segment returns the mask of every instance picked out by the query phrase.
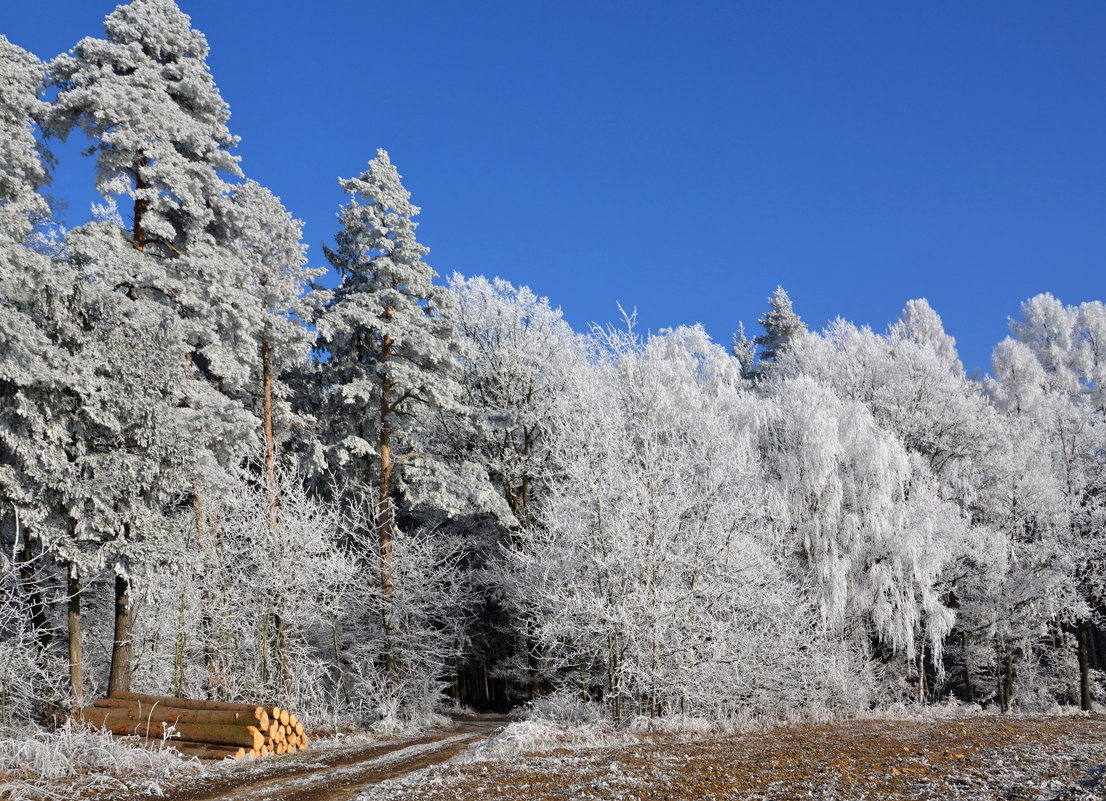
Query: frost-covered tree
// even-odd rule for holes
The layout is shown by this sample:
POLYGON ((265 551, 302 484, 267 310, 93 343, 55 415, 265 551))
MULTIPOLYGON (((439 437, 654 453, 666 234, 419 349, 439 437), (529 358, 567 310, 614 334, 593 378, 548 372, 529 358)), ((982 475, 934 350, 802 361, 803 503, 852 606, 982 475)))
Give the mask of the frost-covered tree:
POLYGON ((860 705, 888 688, 862 685, 871 661, 878 657, 887 664, 896 656, 918 683, 920 700, 924 700, 924 657, 927 647, 937 663, 954 617, 943 600, 943 573, 949 568, 965 526, 955 507, 940 500, 930 482, 895 435, 881 428, 865 405, 835 396, 831 389, 804 375, 770 384, 771 402, 760 437, 779 512, 773 516, 775 537, 788 556, 795 582, 804 587, 817 614, 817 627, 844 676, 858 679, 851 687, 847 680, 837 688, 840 704, 860 705))
MULTIPOLYGON (((50 213, 40 190, 48 181, 47 158, 34 137, 34 121, 42 118, 48 108, 39 98, 45 78, 45 67, 38 59, 0 37, 0 161, 0 507, 0 541, 19 563, 18 574, 26 600, 27 618, 12 646, 32 635, 38 651, 29 657, 42 671, 53 636, 49 605, 38 570, 48 561, 34 555, 35 546, 47 553, 52 543, 68 537, 71 531, 65 508, 74 476, 73 461, 80 450, 72 432, 70 414, 76 402, 72 379, 74 366, 67 345, 81 338, 79 322, 82 292, 70 270, 56 258, 41 236, 41 226, 50 213)), ((79 637, 70 636, 71 692, 80 698, 82 685, 79 637)), ((70 612, 77 603, 75 577, 70 572, 70 612)))
MULTIPOLYGON (((524 529, 512 549, 516 571, 509 587, 541 646, 542 661, 561 687, 604 702, 616 717, 668 714, 724 715, 747 709, 777 710, 795 703, 810 679, 791 655, 811 650, 810 627, 803 625, 802 601, 761 536, 765 497, 752 434, 756 400, 745 388, 733 360, 698 328, 669 331, 643 342, 629 332, 598 332, 593 340, 594 357, 575 371, 548 429, 556 472, 538 506, 538 524, 524 529)), ((817 669, 817 658, 805 665, 817 669)))
MULTIPOLYGON (((347 502, 370 500, 381 559, 381 584, 386 633, 392 630, 392 545, 396 523, 395 497, 401 492, 410 507, 428 501, 449 512, 467 492, 456 469, 419 444, 419 424, 442 409, 452 410, 458 403, 462 350, 451 317, 451 305, 445 290, 432 282, 437 275, 423 259, 429 250, 415 239, 418 212, 386 152, 381 149, 360 177, 340 181, 350 199, 338 215, 342 227, 327 255, 342 282, 316 321, 322 358, 319 369, 322 392, 319 414, 325 423, 326 462, 345 486, 341 488, 347 502)), ((391 649, 386 649, 386 670, 395 676, 397 668, 391 649)))
MULTIPOLYGON (((89 150, 96 156, 96 188, 105 196, 130 198, 133 202, 131 238, 135 249, 165 256, 187 252, 206 225, 213 221, 214 202, 226 190, 223 175, 240 175, 237 159, 228 152, 238 141, 226 128, 229 112, 216 87, 206 63, 208 44, 202 33, 191 28, 190 21, 173 0, 136 0, 118 7, 104 19, 105 38, 85 38, 68 54, 60 56, 50 66, 60 90, 54 103, 48 130, 64 139, 74 128, 81 128, 91 143, 89 150)), ((161 285, 158 289, 169 294, 176 287, 161 285)))
POLYGON ((490 478, 494 496, 480 504, 495 516, 465 517, 449 525, 463 536, 471 582, 480 589, 483 605, 467 630, 469 646, 455 673, 455 682, 462 697, 476 686, 480 698, 488 702, 496 687, 483 678, 490 673, 492 681, 503 681, 505 691, 534 695, 541 689, 535 640, 502 590, 501 548, 523 529, 535 524, 535 514, 551 481, 555 481, 549 438, 550 421, 567 417, 557 407, 567 400, 563 390, 585 359, 581 341, 556 309, 525 287, 515 287, 503 279, 464 278, 455 273, 449 283, 458 334, 466 345, 462 403, 456 412, 442 415, 440 440, 447 442, 457 461, 476 463, 490 478))
POLYGON ((806 331, 806 326, 798 315, 794 312, 792 302, 787 292, 782 287, 778 287, 769 299, 769 310, 758 319, 765 332, 754 338, 753 342, 759 349, 759 361, 773 363, 779 360, 780 356, 787 350, 791 343, 806 331))
POLYGON ((461 457, 481 464, 503 496, 516 525, 530 525, 535 496, 548 473, 549 447, 542 437, 572 371, 578 369, 584 351, 559 310, 551 308, 548 301, 524 287, 517 288, 502 279, 489 280, 481 276, 466 279, 455 273, 449 284, 458 333, 468 347, 467 367, 462 378, 465 403, 462 416, 456 419, 449 433, 461 457))
MULTIPOLYGON (((219 344, 227 353, 213 366, 221 374, 229 374, 233 365, 242 365, 242 378, 231 387, 224 383, 223 391, 240 398, 260 422, 259 439, 263 446, 260 460, 268 501, 269 539, 278 539, 280 495, 278 446, 298 420, 291 407, 289 372, 305 368, 315 336, 303 323, 313 317, 315 296, 306 294, 311 281, 324 271, 306 269, 306 249, 301 240, 301 223, 290 216, 276 196, 255 182, 249 181, 235 189, 219 208, 218 245, 228 273, 240 275, 241 297, 227 307, 223 341, 219 344)), ((262 628, 273 631, 273 648, 262 648, 259 658, 267 677, 273 654, 284 654, 288 613, 281 603, 283 596, 276 595, 271 624, 262 628)), ((197 531, 203 551, 210 550, 210 538, 202 536, 206 514, 197 504, 197 531)), ((288 661, 278 658, 273 672, 279 677, 289 676, 288 661)))
POLYGON ((112 325, 135 327, 132 333, 100 338, 121 345, 118 351, 104 351, 96 362, 101 373, 91 378, 104 392, 94 400, 106 411, 102 422, 110 434, 100 437, 96 462, 102 472, 99 487, 113 487, 131 475, 139 479, 113 495, 111 503, 93 496, 88 500, 102 511, 112 507, 118 520, 144 503, 144 512, 127 521, 113 539, 131 544, 116 556, 118 631, 109 687, 123 690, 129 679, 129 566, 151 555, 137 542, 153 543, 150 532, 140 533, 141 520, 161 529, 162 505, 180 489, 174 482, 163 482, 164 470, 214 476, 241 459, 241 448, 253 426, 249 413, 238 411, 221 391, 222 375, 217 372, 227 317, 225 296, 235 299, 233 273, 225 286, 209 273, 212 253, 211 232, 227 175, 239 175, 236 159, 228 151, 236 142, 225 127, 229 113, 206 67, 207 43, 172 0, 135 0, 107 15, 104 39, 86 38, 50 65, 58 90, 46 131, 63 139, 76 127, 85 132, 96 160, 96 187, 109 199, 108 214, 72 233, 69 246, 76 266, 91 281, 131 301, 135 308, 119 312, 112 325), (133 398, 155 396, 164 412, 144 417, 139 448, 109 432, 125 430, 124 422, 137 413, 133 398), (119 198, 131 200, 129 229, 112 209, 119 198), (170 443, 180 440, 182 427, 191 429, 185 441, 194 447, 174 452, 170 443), (160 466, 154 470, 139 470, 152 457, 160 466))
MULTIPOLYGON (((926 474, 934 476, 937 498, 954 503, 965 522, 975 528, 969 537, 962 537, 957 527, 949 528, 956 567, 943 574, 964 580, 947 588, 947 603, 972 607, 971 592, 994 586, 996 579, 975 583, 981 570, 998 562, 976 559, 970 546, 973 537, 990 544, 986 547, 995 552, 994 538, 1006 536, 994 530, 993 510, 998 498, 996 487, 1006 468, 1006 434, 1002 421, 978 385, 968 380, 936 313, 923 301, 911 301, 900 320, 884 336, 839 319, 830 324, 821 335, 804 336, 793 344, 778 364, 780 376, 811 376, 845 400, 862 403, 870 412, 876 424, 901 442, 917 466, 913 471, 924 484, 926 474)), ((968 624, 964 629, 972 639, 983 633, 986 642, 995 638, 994 620, 968 624)), ((931 660, 932 672, 940 674, 942 666, 931 660)), ((919 670, 918 681, 927 679, 919 670)))
POLYGON ((1081 708, 1090 711, 1094 686, 1090 668, 1091 639, 1100 632, 1106 601, 1106 582, 1103 577, 1106 560, 1106 468, 1102 378, 1106 354, 1106 307, 1097 301, 1070 308, 1046 293, 1023 303, 1021 319, 1010 323, 1016 342, 1003 342, 996 351, 996 396, 1018 415, 1030 420, 1039 444, 1033 455, 1038 467, 1043 462, 1052 466, 1049 474, 1057 478, 1054 522, 1043 533, 1051 538, 1049 550, 1057 569, 1067 573, 1066 592, 1058 591, 1059 613, 1076 638, 1081 708))
POLYGON ((5 89, 0 98, 0 162, 3 166, 0 176, 0 224, 6 240, 24 241, 29 234, 31 221, 48 213, 46 201, 37 190, 46 184, 49 176, 43 152, 34 135, 34 121, 44 115, 47 105, 39 98, 45 84, 45 66, 38 58, 0 36, 0 71, 5 89))

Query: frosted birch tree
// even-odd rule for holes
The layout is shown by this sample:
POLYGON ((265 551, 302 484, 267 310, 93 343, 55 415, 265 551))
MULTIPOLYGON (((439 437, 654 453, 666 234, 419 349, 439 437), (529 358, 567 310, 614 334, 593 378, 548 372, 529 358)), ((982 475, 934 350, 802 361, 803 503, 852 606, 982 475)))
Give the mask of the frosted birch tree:
MULTIPOLYGON (((901 318, 884 336, 839 319, 832 322, 820 336, 806 336, 794 343, 778 364, 780 376, 812 376, 843 400, 861 403, 870 412, 876 425, 900 441, 916 466, 911 472, 925 485, 927 473, 936 480, 933 490, 939 499, 954 503, 963 522, 972 527, 970 536, 957 524, 947 528, 954 569, 946 569, 942 574, 970 582, 945 589, 960 605, 971 604, 969 585, 983 566, 997 567, 998 562, 975 561, 972 539, 988 542, 991 554, 1005 550, 994 541, 1006 535, 993 529, 990 511, 997 499, 994 489, 1006 466, 1006 433, 1001 419, 979 386, 967 380, 955 352, 954 342, 945 334, 939 318, 925 301, 910 301, 901 318)), ((931 656, 928 669, 940 675, 939 643, 930 640, 931 656)), ((917 664, 916 679, 925 683, 925 658, 917 664)), ((986 581, 973 587, 994 586, 994 581, 986 581)), ((964 630, 978 631, 980 626, 970 626, 964 630)), ((993 627, 982 627, 993 634, 993 627)))
POLYGON ((1043 293, 1023 303, 1021 320, 1012 320, 1010 328, 1018 344, 1003 343, 995 354, 1008 366, 1006 385, 1020 385, 1021 394, 1031 394, 1038 430, 1044 432, 1042 453, 1058 478, 1060 524, 1056 555, 1066 562, 1068 599, 1063 605, 1064 621, 1075 632, 1081 708, 1091 710, 1093 690, 1089 651, 1093 625, 1101 623, 1106 594, 1103 569, 1106 564, 1106 478, 1106 440, 1102 380, 1106 372, 1106 309, 1101 302, 1089 302, 1077 307, 1065 306, 1053 296, 1043 293), (1040 368, 1033 370, 1025 357, 1015 358, 1025 351, 1033 354, 1040 368))
POLYGON ((896 436, 882 429, 862 403, 837 398, 829 388, 803 375, 771 384, 771 402, 760 436, 768 474, 772 476, 780 511, 774 518, 775 535, 817 614, 818 629, 833 654, 837 678, 833 704, 852 708, 890 689, 874 682, 869 662, 879 657, 872 646, 885 652, 884 663, 898 655, 921 688, 925 683, 921 660, 927 646, 938 661, 954 616, 944 604, 942 575, 957 552, 955 538, 966 528, 955 507, 942 502, 896 436))

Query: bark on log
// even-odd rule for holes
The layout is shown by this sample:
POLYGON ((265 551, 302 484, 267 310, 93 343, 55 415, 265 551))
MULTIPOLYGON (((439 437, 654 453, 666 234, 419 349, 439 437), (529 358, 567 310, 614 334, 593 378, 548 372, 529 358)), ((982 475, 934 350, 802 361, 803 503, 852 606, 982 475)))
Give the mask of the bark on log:
POLYGON ((151 705, 159 703, 164 705, 182 709, 245 711, 254 713, 258 710, 266 711, 263 707, 255 704, 224 702, 150 695, 146 694, 119 691, 110 693, 108 700, 121 700, 146 703, 151 705))
POLYGON ((166 743, 185 755, 203 759, 239 759, 246 756, 246 750, 242 747, 235 748, 231 747, 224 747, 204 744, 188 745, 178 744, 171 740, 166 743))
POLYGON ((172 730, 179 735, 180 740, 215 745, 255 748, 259 748, 263 741, 263 737, 258 729, 251 725, 223 724, 208 724, 145 722, 122 719, 113 719, 106 715, 81 715, 80 719, 96 727, 120 736, 138 736, 153 739, 168 739, 172 730))
POLYGON ((259 725, 252 713, 221 710, 201 710, 179 709, 160 705, 148 706, 102 707, 98 705, 76 711, 82 720, 96 721, 105 720, 122 723, 129 720, 141 723, 151 722, 174 723, 192 723, 246 725, 259 725))
POLYGON ((306 749, 308 744, 303 725, 296 716, 278 706, 264 707, 251 704, 168 697, 119 691, 106 698, 93 701, 93 706, 77 710, 73 714, 74 718, 121 735, 140 736, 159 741, 171 730, 178 736, 169 739, 169 745, 180 745, 195 750, 212 749, 236 752, 240 746, 246 754, 252 751, 262 755, 267 748, 270 753, 285 753, 306 749))
POLYGON ((175 726, 183 739, 215 744, 232 745, 255 749, 259 749, 263 743, 263 737, 258 729, 254 726, 207 724, 182 724, 175 726))

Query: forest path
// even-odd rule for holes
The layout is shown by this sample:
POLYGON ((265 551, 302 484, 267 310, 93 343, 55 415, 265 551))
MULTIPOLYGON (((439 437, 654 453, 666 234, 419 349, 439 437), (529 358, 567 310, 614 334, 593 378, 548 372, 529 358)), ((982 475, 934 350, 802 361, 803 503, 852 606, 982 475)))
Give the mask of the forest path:
POLYGON ((509 723, 506 715, 483 714, 456 718, 451 728, 432 730, 421 736, 391 742, 321 751, 311 750, 275 760, 254 764, 258 770, 228 773, 209 777, 192 786, 167 791, 164 797, 170 801, 322 801, 350 801, 372 785, 452 758, 471 744, 488 736, 509 723))

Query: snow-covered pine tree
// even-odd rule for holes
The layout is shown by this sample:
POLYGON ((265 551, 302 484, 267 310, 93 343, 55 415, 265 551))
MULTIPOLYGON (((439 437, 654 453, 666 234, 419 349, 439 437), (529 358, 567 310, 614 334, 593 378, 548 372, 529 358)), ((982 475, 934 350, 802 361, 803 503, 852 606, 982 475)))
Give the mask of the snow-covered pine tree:
MULTIPOLYGON (((182 448, 173 458, 192 463, 193 475, 209 475, 238 461, 255 428, 251 415, 235 407, 219 389, 223 376, 216 372, 222 347, 227 306, 239 297, 233 282, 237 275, 212 275, 210 230, 221 195, 226 191, 225 175, 239 175, 237 159, 228 152, 236 141, 225 126, 229 113, 206 67, 207 42, 172 0, 134 0, 106 16, 104 39, 86 38, 51 64, 51 71, 59 89, 46 130, 64 139, 75 127, 87 134, 96 158, 96 186, 112 205, 120 197, 133 201, 131 228, 125 229, 119 216, 88 224, 71 237, 71 248, 88 278, 127 297, 136 307, 116 317, 117 324, 138 326, 133 336, 113 340, 159 351, 157 361, 187 363, 187 369, 150 370, 150 363, 120 361, 120 356, 150 360, 150 354, 125 351, 103 355, 102 370, 115 369, 104 390, 131 389, 99 400, 133 405, 133 398, 153 392, 179 410, 157 421, 153 414, 144 421, 150 428, 141 459, 156 453, 171 455, 154 440, 179 437, 178 425, 190 424, 192 453, 182 448), (163 382, 183 379, 186 386, 169 387, 163 382)), ((128 627, 129 561, 151 556, 136 544, 119 552, 117 592, 120 629, 116 634, 109 689, 125 689, 129 680, 128 627)), ((150 508, 139 519, 154 521, 171 487, 159 484, 154 492, 137 492, 124 506, 142 499, 150 508)), ((135 449, 123 447, 117 454, 122 472, 141 478, 147 489, 154 490, 153 476, 125 465, 135 449)), ((130 523, 122 540, 134 543, 144 539, 130 523)), ((112 429, 129 414, 125 409, 111 408, 112 429)))
POLYGON ((191 28, 190 20, 172 0, 134 0, 118 7, 105 18, 105 38, 87 37, 52 63, 51 69, 60 89, 51 115, 50 132, 63 138, 79 127, 92 143, 88 151, 96 155, 96 188, 105 196, 132 198, 134 205, 131 237, 134 248, 143 252, 149 246, 158 257, 185 253, 213 217, 214 202, 227 188, 221 174, 240 176, 237 158, 228 152, 238 142, 226 126, 230 111, 217 90, 206 63, 208 44, 202 33, 191 28))
POLYGON ((764 329, 764 333, 754 338, 753 342, 760 348, 759 361, 774 363, 789 346, 792 341, 806 331, 806 325, 794 311, 790 297, 782 286, 778 286, 769 300, 769 310, 757 320, 764 329))
POLYGON ((401 490, 409 506, 426 499, 442 510, 456 509, 461 487, 455 469, 426 449, 415 449, 420 421, 442 409, 453 409, 458 404, 462 349, 451 318, 449 299, 444 289, 432 283, 437 274, 422 259, 429 251, 414 238, 418 211, 386 152, 381 149, 361 176, 339 182, 350 198, 338 215, 342 226, 327 257, 343 281, 318 318, 322 396, 320 416, 325 423, 326 463, 340 479, 345 502, 371 502, 380 555, 386 671, 395 677, 397 668, 391 642, 392 544, 396 521, 395 497, 401 490))
MULTIPOLYGON (((40 671, 52 637, 48 624, 47 602, 37 580, 32 541, 42 547, 64 528, 62 496, 58 491, 65 468, 66 421, 63 409, 66 399, 60 389, 66 371, 59 369, 59 351, 54 335, 68 311, 70 274, 33 245, 35 223, 50 213, 39 189, 48 181, 48 172, 34 135, 33 119, 41 118, 46 106, 38 97, 45 80, 45 67, 38 59, 0 36, 0 193, 0 544, 18 563, 17 575, 25 603, 12 614, 27 612, 21 627, 36 644, 36 653, 20 656, 40 671)), ((30 674, 21 678, 33 685, 37 678, 30 674)))
POLYGON ((744 378, 754 378, 756 373, 755 366, 756 343, 747 337, 743 323, 739 323, 738 331, 732 336, 731 352, 738 361, 744 378))
POLYGON ((216 239, 233 258, 242 283, 249 291, 249 306, 236 306, 233 323, 238 336, 227 346, 245 349, 248 353, 227 355, 252 364, 251 375, 243 389, 246 405, 253 408, 262 428, 261 434, 264 450, 263 467, 267 483, 276 486, 278 436, 294 424, 285 377, 288 370, 305 366, 316 336, 303 323, 315 316, 319 294, 307 292, 312 281, 325 271, 306 267, 306 249, 301 240, 302 223, 294 219, 272 192, 252 180, 234 189, 228 200, 220 205, 220 224, 216 239))
MULTIPOLYGON (((235 188, 232 194, 220 206, 216 240, 229 259, 228 271, 240 275, 239 285, 248 291, 247 304, 236 303, 227 322, 237 333, 227 348, 240 351, 227 353, 224 363, 236 360, 252 366, 248 380, 237 392, 260 421, 261 461, 268 508, 268 537, 262 541, 276 543, 279 513, 278 444, 298 421, 289 399, 288 371, 306 367, 315 335, 302 323, 315 315, 317 294, 306 294, 311 281, 325 271, 306 268, 306 249, 301 240, 302 223, 291 216, 276 196, 253 180, 235 188)), ((268 681, 271 655, 276 655, 275 673, 278 685, 285 686, 289 673, 285 645, 288 611, 278 604, 272 611, 273 625, 263 625, 264 641, 259 644, 262 676, 268 681), (276 641, 270 645, 267 632, 272 631, 276 641)))

